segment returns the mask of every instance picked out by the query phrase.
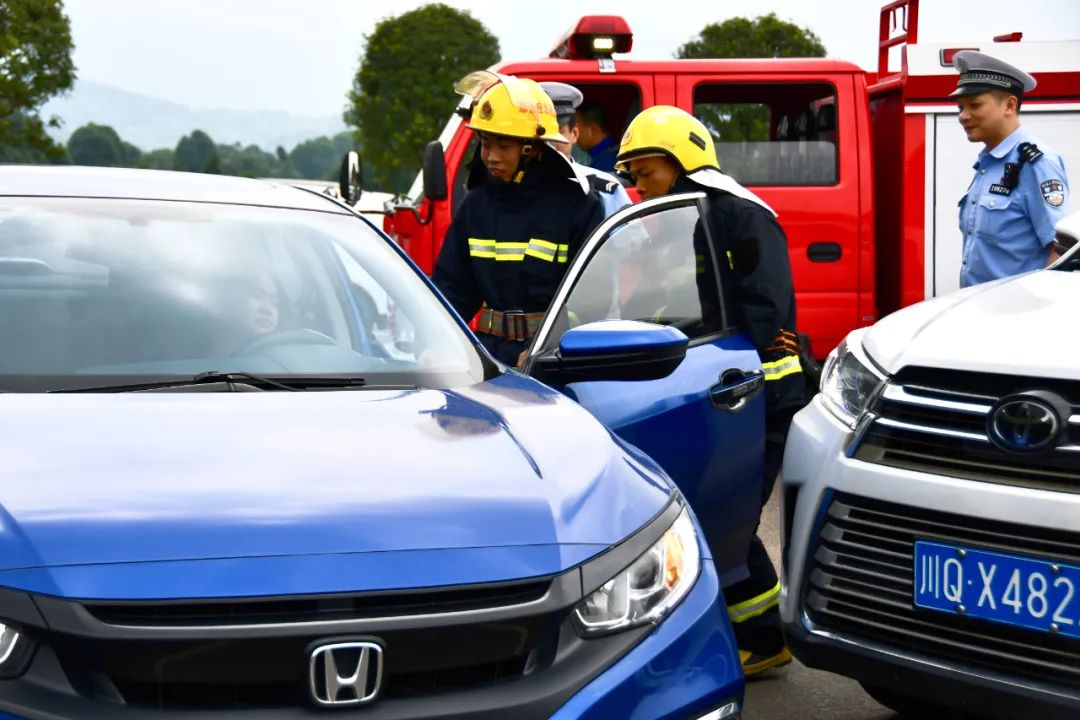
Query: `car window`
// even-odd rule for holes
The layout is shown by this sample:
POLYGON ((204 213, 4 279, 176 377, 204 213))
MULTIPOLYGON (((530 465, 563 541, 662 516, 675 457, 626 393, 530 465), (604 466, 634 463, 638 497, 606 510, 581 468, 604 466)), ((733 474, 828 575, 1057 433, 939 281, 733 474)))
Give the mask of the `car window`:
POLYGON ((556 320, 561 326, 547 337, 542 351, 556 348, 563 330, 583 324, 610 319, 637 320, 678 327, 691 339, 713 334, 723 329, 723 318, 714 260, 705 237, 697 205, 681 205, 631 219, 616 225, 592 255, 574 283, 556 320))
POLYGON ((192 203, 115 200, 1 198, 0 203, 0 361, 0 389, 46 390, 78 385, 89 376, 188 376, 211 370, 271 374, 356 374, 377 382, 441 385, 476 381, 482 362, 467 336, 421 280, 382 237, 355 216, 307 211, 192 203))

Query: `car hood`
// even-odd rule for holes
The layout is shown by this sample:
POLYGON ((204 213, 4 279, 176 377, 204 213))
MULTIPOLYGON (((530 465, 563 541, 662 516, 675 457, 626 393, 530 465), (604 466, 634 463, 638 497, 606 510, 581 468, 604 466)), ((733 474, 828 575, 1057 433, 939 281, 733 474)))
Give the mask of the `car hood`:
POLYGON ((4 427, 0 439, 0 585, 18 586, 37 569, 54 568, 51 578, 88 566, 180 563, 258 559, 278 572, 334 572, 324 559, 330 556, 388 564, 384 575, 391 574, 403 555, 424 559, 413 578, 397 577, 404 584, 472 582, 499 576, 555 573, 625 538, 661 510, 671 492, 670 482, 575 403, 528 379, 511 375, 458 390, 225 393, 0 394, 4 427), (439 566, 471 558, 457 575, 439 566))
POLYGON ((1038 271, 1026 275, 977 286, 908 307, 885 317, 867 331, 863 339, 864 347, 873 360, 891 374, 906 366, 917 366, 1080 380, 1080 336, 1070 330, 1080 298, 1080 272, 1038 271))

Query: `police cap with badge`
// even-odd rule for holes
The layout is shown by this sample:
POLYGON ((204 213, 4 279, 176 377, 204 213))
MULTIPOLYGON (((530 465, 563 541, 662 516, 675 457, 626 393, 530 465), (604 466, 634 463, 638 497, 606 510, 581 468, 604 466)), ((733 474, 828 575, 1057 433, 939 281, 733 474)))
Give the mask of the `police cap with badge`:
POLYGON ((1036 88, 1036 81, 1032 76, 1013 66, 977 51, 961 51, 956 53, 953 64, 960 74, 957 88, 949 97, 969 95, 999 90, 1013 94, 1020 97, 1036 88))

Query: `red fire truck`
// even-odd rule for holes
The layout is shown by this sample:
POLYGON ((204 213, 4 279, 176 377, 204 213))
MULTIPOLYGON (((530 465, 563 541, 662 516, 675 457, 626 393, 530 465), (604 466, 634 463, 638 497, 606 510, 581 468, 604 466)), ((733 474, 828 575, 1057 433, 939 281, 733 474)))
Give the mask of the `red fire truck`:
MULTIPOLYGON (((618 16, 586 16, 544 59, 500 64, 491 69, 502 73, 572 84, 603 107, 609 135, 618 140, 629 121, 642 109, 655 104, 677 105, 715 127, 737 127, 738 133, 717 132, 716 145, 722 169, 765 199, 777 212, 788 237, 798 299, 799 328, 810 335, 816 356, 822 357, 850 331, 903 306, 957 289, 961 249, 956 206, 971 178, 971 166, 981 146, 969 144, 956 119, 956 105, 947 97, 957 84, 951 59, 959 49, 979 49, 1034 74, 1039 86, 1023 100, 1023 124, 1031 133, 1063 155, 1068 168, 1080 167, 1080 41, 1022 42, 1019 32, 984 41, 932 45, 917 43, 919 0, 897 0, 881 9, 877 72, 866 72, 852 63, 829 59, 729 59, 638 61, 614 57, 631 50, 633 36, 627 22, 618 16), (739 117, 760 119, 739 125, 739 117)), ((476 141, 454 114, 439 138, 426 148, 424 168, 410 192, 391 205, 383 226, 425 271, 431 272, 448 225, 465 192, 464 179, 476 141)))

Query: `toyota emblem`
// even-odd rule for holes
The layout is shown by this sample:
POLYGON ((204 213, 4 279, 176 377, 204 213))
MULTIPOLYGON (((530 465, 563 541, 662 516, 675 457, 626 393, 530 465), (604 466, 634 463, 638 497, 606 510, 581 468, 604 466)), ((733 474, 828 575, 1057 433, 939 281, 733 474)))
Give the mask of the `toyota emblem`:
POLYGON ((1011 452, 1029 453, 1042 451, 1057 445, 1063 427, 1059 408, 1065 402, 1050 394, 1039 392, 1007 397, 997 403, 989 415, 988 424, 988 434, 993 443, 1000 448, 1011 452))

